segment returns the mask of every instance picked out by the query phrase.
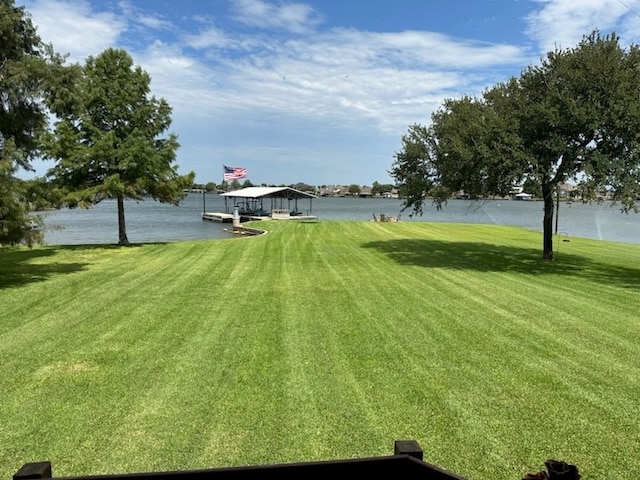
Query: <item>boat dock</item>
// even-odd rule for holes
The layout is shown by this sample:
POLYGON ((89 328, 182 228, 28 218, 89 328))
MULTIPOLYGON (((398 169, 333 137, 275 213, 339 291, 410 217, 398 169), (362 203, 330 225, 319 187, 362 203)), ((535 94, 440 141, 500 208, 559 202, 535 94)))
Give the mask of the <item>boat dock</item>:
MULTIPOLYGON (((215 212, 206 212, 202 214, 202 220, 207 220, 214 221, 222 223, 229 223, 233 222, 233 214, 229 213, 215 212)), ((244 214, 240 214, 239 217, 240 222, 255 221, 264 220, 268 220, 271 218, 268 216, 250 215, 244 214)))
MULTIPOLYGON (((240 222, 252 221, 275 220, 294 220, 302 222, 316 222, 319 217, 312 215, 286 215, 270 216, 248 215, 240 214, 240 222)), ((202 219, 223 223, 233 223, 233 214, 218 212, 206 212, 202 214, 202 219)))
POLYGON ((236 221, 241 222, 268 220, 295 220, 307 222, 317 222, 317 217, 311 214, 311 200, 317 197, 311 193, 300 191, 290 187, 247 187, 242 189, 219 194, 225 201, 225 209, 227 213, 202 211, 202 219, 224 223, 234 222, 234 214, 237 216, 236 221), (303 215, 298 208, 298 200, 308 199, 309 203, 308 215, 303 215), (226 203, 228 199, 233 200, 232 208, 226 203), (234 213, 229 213, 230 208, 234 209, 234 213), (264 205, 267 201, 271 205, 264 205))
POLYGON ((202 220, 207 220, 214 221, 222 223, 229 223, 233 221, 233 215, 228 213, 214 212, 206 212, 202 213, 202 220))

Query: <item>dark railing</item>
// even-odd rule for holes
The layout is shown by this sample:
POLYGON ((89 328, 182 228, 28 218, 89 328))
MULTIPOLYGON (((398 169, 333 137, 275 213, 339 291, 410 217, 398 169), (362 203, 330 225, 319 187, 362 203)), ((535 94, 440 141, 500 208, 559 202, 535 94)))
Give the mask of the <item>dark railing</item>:
MULTIPOLYGON (((347 478, 372 478, 377 477, 398 479, 445 480, 466 480, 465 478, 423 461, 423 451, 415 440, 396 440, 394 444, 394 456, 388 456, 315 462, 220 468, 213 469, 119 474, 69 477, 53 477, 51 463, 47 461, 24 464, 14 476, 12 480, 43 479, 70 480, 198 480, 261 479, 266 478, 291 479, 310 478, 317 475, 326 478, 333 475, 338 479, 347 478)), ((576 467, 561 461, 547 460, 545 464, 547 470, 525 474, 521 480, 579 480, 580 476, 576 467)))
POLYGON ((334 474, 338 478, 381 477, 400 479, 445 480, 465 480, 464 478, 423 461, 423 453, 417 442, 412 440, 395 440, 393 456, 300 463, 253 466, 165 472, 132 473, 109 475, 69 477, 53 477, 51 464, 49 461, 24 464, 14 476, 13 480, 40 479, 52 478, 72 480, 135 480, 176 480, 180 479, 197 480, 258 479, 269 477, 281 478, 308 478, 319 475, 326 478, 334 474))

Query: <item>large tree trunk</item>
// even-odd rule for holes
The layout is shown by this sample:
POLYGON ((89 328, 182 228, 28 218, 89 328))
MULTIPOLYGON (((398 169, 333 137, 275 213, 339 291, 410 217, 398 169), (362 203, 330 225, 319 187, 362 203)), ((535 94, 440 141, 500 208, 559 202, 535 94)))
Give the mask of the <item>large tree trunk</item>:
POLYGON ((119 236, 119 240, 118 245, 123 246, 128 246, 129 243, 126 232, 125 216, 124 209, 124 196, 119 194, 117 199, 118 211, 118 218, 119 236))
POLYGON ((544 183, 542 186, 542 190, 544 205, 543 232, 543 259, 548 260, 553 260, 553 218, 554 212, 553 189, 551 185, 544 183))

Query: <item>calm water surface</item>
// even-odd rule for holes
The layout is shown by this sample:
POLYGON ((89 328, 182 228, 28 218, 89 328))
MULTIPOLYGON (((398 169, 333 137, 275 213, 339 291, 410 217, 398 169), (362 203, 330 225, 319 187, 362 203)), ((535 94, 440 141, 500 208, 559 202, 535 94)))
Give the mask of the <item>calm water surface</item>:
MULTIPOLYGON (((439 212, 429 203, 425 204, 425 213, 421 216, 410 216, 410 212, 401 212, 402 201, 395 199, 345 198, 323 197, 312 200, 310 213, 308 201, 301 201, 298 206, 301 211, 318 216, 319 220, 348 220, 371 221, 374 214, 400 215, 401 221, 423 221, 512 225, 542 231, 543 202, 496 200, 479 203, 453 199, 439 212)), ((233 236, 225 230, 230 225, 201 220, 203 209, 210 212, 225 211, 224 198, 216 195, 189 194, 178 207, 148 200, 143 202, 125 201, 125 212, 128 238, 131 243, 166 242, 186 240, 228 238, 233 236)), ((563 235, 640 244, 640 214, 622 214, 618 208, 607 203, 587 205, 575 202, 571 204, 562 202, 560 206, 558 234, 563 235)), ((45 214, 45 242, 52 245, 71 244, 112 244, 118 242, 117 205, 115 201, 104 201, 90 209, 61 210, 45 214)))

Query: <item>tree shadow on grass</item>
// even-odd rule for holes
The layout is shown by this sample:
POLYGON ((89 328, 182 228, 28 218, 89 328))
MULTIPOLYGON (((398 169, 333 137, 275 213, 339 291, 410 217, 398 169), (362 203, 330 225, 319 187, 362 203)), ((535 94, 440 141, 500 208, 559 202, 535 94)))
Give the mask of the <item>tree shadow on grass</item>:
MULTIPOLYGON (((121 248, 130 248, 106 244, 92 244, 90 245, 70 245, 29 249, 17 248, 0 249, 0 290, 8 288, 17 287, 36 282, 43 281, 54 275, 76 273, 84 270, 90 265, 90 261, 71 261, 72 256, 59 254, 63 253, 74 252, 80 253, 91 250, 113 250, 121 248), (54 258, 58 255, 62 260, 50 259, 40 262, 42 258, 54 258)), ((132 244, 132 248, 143 244, 132 244)))
POLYGON ((425 239, 399 239, 394 240, 367 242, 362 247, 378 250, 401 265, 409 265, 430 268, 440 268, 486 272, 510 272, 534 275, 580 275, 608 285, 616 285, 629 288, 640 288, 640 267, 602 264, 583 256, 563 252, 553 261, 542 260, 540 248, 524 248, 477 242, 451 242, 425 239))

